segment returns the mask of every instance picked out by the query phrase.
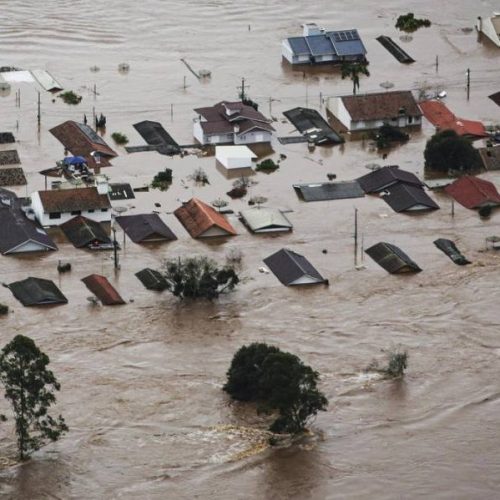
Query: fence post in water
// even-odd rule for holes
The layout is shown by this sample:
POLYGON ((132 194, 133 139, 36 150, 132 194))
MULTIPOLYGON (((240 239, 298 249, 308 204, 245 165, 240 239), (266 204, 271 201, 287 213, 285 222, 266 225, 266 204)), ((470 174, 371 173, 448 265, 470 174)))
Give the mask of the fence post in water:
POLYGON ((357 266, 358 240, 358 210, 356 207, 354 210, 354 263, 355 267, 357 266))
POLYGON ((454 199, 452 199, 451 202, 451 215, 453 219, 454 217, 454 212, 455 214, 454 205, 454 199))
POLYGON ((171 116, 171 121, 173 121, 173 104, 171 104, 171 114, 170 112, 171 116))
POLYGON ((439 62, 438 55, 436 55, 435 64, 435 70, 437 74, 438 71, 439 62))

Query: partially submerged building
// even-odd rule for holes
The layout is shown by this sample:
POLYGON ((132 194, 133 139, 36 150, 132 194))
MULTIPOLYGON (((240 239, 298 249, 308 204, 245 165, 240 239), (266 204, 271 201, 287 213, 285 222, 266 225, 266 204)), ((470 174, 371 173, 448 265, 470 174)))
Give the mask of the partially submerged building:
POLYGON ((98 222, 111 222, 111 204, 107 192, 107 185, 106 187, 106 193, 100 193, 96 187, 65 189, 34 192, 31 196, 31 207, 39 223, 43 226, 58 226, 77 216, 81 215, 98 222))
POLYGON ((334 117, 334 121, 338 121, 340 127, 351 133, 373 131, 386 124, 399 128, 417 129, 421 127, 421 118, 422 114, 411 91, 388 91, 384 92, 342 96, 331 99, 328 108, 329 113, 334 117))
POLYGON ((32 277, 27 278, 27 279, 11 283, 7 286, 11 291, 16 299, 20 301, 25 306, 40 306, 62 304, 66 304, 68 300, 54 283, 50 280, 32 277))
POLYGON ((351 62, 358 61, 365 61, 367 52, 357 30, 353 29, 337 31, 327 31, 314 23, 308 23, 303 25, 303 36, 290 37, 282 41, 282 57, 292 65, 303 64, 316 64, 333 63, 340 64, 345 61, 351 62))
POLYGON ((416 273, 421 271, 421 269, 409 256, 396 246, 385 242, 380 242, 364 251, 378 264, 388 272, 392 274, 411 273, 416 273))
POLYGON ((215 154, 217 165, 221 167, 223 174, 228 177, 236 177, 245 176, 253 174, 253 160, 257 158, 257 156, 251 149, 246 146, 216 146, 215 150, 215 154))
POLYGON ((84 157, 88 166, 94 168, 109 166, 110 164, 109 160, 119 155, 93 130, 87 125, 71 121, 67 121, 49 130, 54 135, 72 155, 84 157))
POLYGON ((264 259, 264 262, 283 285, 288 286, 319 284, 328 284, 328 282, 304 256, 285 248, 284 248, 264 259))
POLYGON ((458 249, 455 244, 452 240, 440 238, 441 239, 437 239, 433 242, 435 246, 448 256, 455 264, 460 265, 466 265, 470 263, 470 261, 464 257, 458 249))
POLYGON ((471 176, 462 176, 444 189, 446 193, 453 197, 459 203, 466 208, 471 209, 479 209, 486 206, 500 206, 500 195, 493 183, 477 177, 471 176))
POLYGON ((60 225, 62 231, 75 248, 88 248, 94 250, 105 250, 114 248, 113 242, 101 224, 93 220, 83 216, 77 216, 60 225))
POLYGON ((410 185, 419 187, 424 186, 422 182, 416 175, 411 172, 400 169, 397 165, 389 165, 373 171, 358 178, 357 181, 366 194, 380 192, 398 183, 404 183, 410 185))
POLYGON ((253 107, 242 102, 234 102, 222 101, 213 106, 198 108, 194 110, 198 117, 194 119, 193 136, 201 145, 214 144, 241 144, 264 143, 271 141, 274 130, 267 118, 253 107))
POLYGON ((0 186, 15 186, 26 185, 27 181, 23 169, 20 167, 0 167, 0 186))
POLYGON ((491 17, 485 18, 478 16, 476 24, 476 28, 478 32, 486 36, 492 42, 498 47, 500 47, 500 13, 495 11, 491 17))
POLYGON ((157 213, 151 213, 149 214, 142 214, 118 216, 114 218, 120 226, 131 240, 135 243, 147 243, 171 241, 178 239, 171 230, 162 220, 157 213))
POLYGON ((161 154, 172 156, 181 153, 181 148, 168 132, 164 129, 160 122, 146 120, 135 124, 133 126, 149 146, 154 150, 161 154))
POLYGON ((287 118, 304 137, 311 143, 318 145, 324 145, 339 144, 345 141, 338 133, 334 131, 322 116, 316 110, 307 108, 298 107, 288 110, 283 113, 287 118))
POLYGON ((32 220, 28 218, 23 208, 21 200, 13 193, 4 189, 0 189, 0 252, 4 255, 37 252, 52 251, 57 250, 57 246, 42 228, 32 220))
POLYGON ((412 212, 412 213, 439 209, 439 207, 435 201, 426 193, 422 187, 404 183, 405 182, 399 182, 381 191, 380 195, 387 204, 396 212, 412 212))
POLYGON ((281 210, 264 207, 256 207, 240 211, 240 216, 243 223, 254 233, 264 233, 287 232, 292 231, 293 226, 281 210))
POLYGON ((96 274, 92 274, 85 277, 81 280, 86 286, 99 300, 104 305, 122 305, 126 303, 116 290, 109 282, 106 277, 96 274))
POLYGON ((162 291, 168 288, 168 284, 166 280, 160 272, 156 270, 148 268, 146 268, 134 274, 148 290, 162 291))
POLYGON ((224 216, 197 198, 193 198, 174 211, 174 214, 181 223, 193 238, 219 237, 224 236, 235 236, 237 232, 224 216))
POLYGON ((470 120, 457 117, 443 102, 436 100, 430 100, 419 103, 419 105, 426 119, 432 123, 438 131, 443 130, 454 130, 458 135, 468 137, 472 139, 480 139, 488 136, 484 126, 480 121, 470 120))
POLYGON ((357 181, 343 181, 339 182, 314 183, 304 184, 294 184, 293 187, 299 198, 306 202, 323 201, 346 199, 364 197, 365 193, 357 181))

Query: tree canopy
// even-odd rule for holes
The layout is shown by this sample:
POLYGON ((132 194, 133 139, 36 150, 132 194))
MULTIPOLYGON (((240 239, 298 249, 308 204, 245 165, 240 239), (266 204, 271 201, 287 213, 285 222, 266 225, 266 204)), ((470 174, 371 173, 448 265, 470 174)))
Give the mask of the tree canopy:
POLYGON ((216 262, 205 257, 179 258, 166 261, 162 273, 167 283, 167 289, 175 296, 181 298, 205 298, 211 300, 218 298, 220 294, 233 290, 239 282, 239 278, 233 268, 229 267, 223 267, 219 268, 216 262))
POLYGON ((476 170, 481 168, 481 159, 478 152, 467 138, 460 136, 453 130, 443 130, 433 135, 427 142, 424 153, 425 162, 426 168, 442 172, 455 171, 464 172, 476 170))
POLYGON ((255 343, 239 349, 233 358, 230 368, 227 374, 227 383, 222 388, 235 399, 243 401, 254 401, 259 403, 261 409, 267 412, 278 411, 278 416, 269 429, 273 432, 297 434, 303 431, 308 421, 320 411, 325 410, 328 404, 326 397, 316 388, 319 374, 310 367, 306 365, 296 356, 290 353, 282 351, 276 347, 261 343, 255 343))
POLYGON ((343 62, 341 66, 341 79, 350 78, 353 83, 353 95, 355 95, 360 86, 360 75, 363 74, 368 77, 370 74, 368 68, 368 62, 343 62))
MULTIPOLYGON (((56 402, 54 391, 60 391, 60 386, 52 371, 48 370, 49 358, 36 346, 34 341, 28 337, 22 335, 18 335, 3 348, 0 355, 0 381, 4 384, 6 398, 11 404, 14 414, 19 456, 21 460, 25 460, 48 441, 56 441, 68 429, 62 416, 53 419, 48 413, 49 407, 56 402)), ((2 416, 2 420, 6 420, 6 416, 2 416)))

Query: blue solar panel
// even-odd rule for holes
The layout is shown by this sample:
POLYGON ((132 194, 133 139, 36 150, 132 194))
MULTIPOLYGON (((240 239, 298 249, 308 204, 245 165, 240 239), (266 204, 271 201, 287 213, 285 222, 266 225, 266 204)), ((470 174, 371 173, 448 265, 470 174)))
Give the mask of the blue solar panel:
POLYGON ((294 37, 292 38, 288 38, 288 42, 289 42, 291 48, 295 55, 308 55, 312 54, 306 42, 304 37, 294 37))
POLYGON ((312 55, 317 56, 326 55, 330 55, 335 54, 335 50, 332 43, 331 39, 327 36, 322 34, 313 36, 305 37, 306 42, 311 50, 312 55))
POLYGON ((355 40, 353 41, 348 41, 336 42, 334 43, 336 51, 339 56, 347 56, 362 55, 366 54, 366 50, 361 40, 355 40))

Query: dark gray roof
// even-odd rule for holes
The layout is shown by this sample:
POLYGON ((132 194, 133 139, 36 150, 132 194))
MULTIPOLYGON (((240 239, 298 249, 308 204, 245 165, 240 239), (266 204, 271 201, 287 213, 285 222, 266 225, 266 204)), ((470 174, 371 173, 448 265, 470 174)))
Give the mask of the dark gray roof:
POLYGON ((25 306, 49 305, 56 304, 66 304, 68 301, 59 289, 51 280, 29 277, 27 279, 9 284, 8 287, 16 298, 18 300, 25 306))
POLYGON ((38 224, 33 221, 29 220, 21 209, 21 201, 14 193, 0 188, 0 251, 3 255, 13 253, 17 250, 20 252, 23 245, 30 243, 34 243, 40 246, 40 251, 49 250, 57 250, 57 246, 42 228, 38 224))
POLYGON ((17 150, 3 150, 5 151, 0 151, 0 165, 18 164, 21 163, 20 160, 17 150))
POLYGON ((156 147, 157 151, 163 154, 171 155, 180 153, 181 149, 177 143, 163 127, 159 122, 146 120, 141 122, 140 122, 133 125, 134 127, 146 142, 148 144, 156 147))
POLYGON ((395 212, 414 211, 422 211, 439 209, 439 207, 427 194, 422 187, 404 183, 402 182, 398 182, 387 188, 386 187, 387 194, 382 197, 386 202, 395 212))
POLYGON ((396 58, 399 62, 407 64, 415 62, 415 60, 408 55, 401 47, 388 36, 380 36, 375 39, 378 41, 396 58))
POLYGON ((14 135, 10 132, 0 132, 0 144, 14 143, 15 141, 14 135))
POLYGON ((161 240, 168 241, 176 240, 177 238, 173 232, 166 225, 157 214, 151 213, 153 214, 139 214, 135 215, 119 216, 115 218, 116 221, 129 237, 133 241, 137 243, 151 241, 157 241, 161 240))
POLYGON ((339 58, 343 56, 365 56, 366 50, 359 36, 357 30, 353 30, 331 31, 316 35, 297 37, 291 37, 287 39, 290 46, 295 55, 326 56, 330 55, 339 58))
POLYGON ((497 92, 488 96, 493 102, 499 106, 500 106, 500 91, 498 92, 497 92))
POLYGON ((100 223, 82 216, 77 216, 64 223, 59 226, 71 243, 77 248, 87 247, 91 245, 111 245, 112 241, 100 223))
POLYGON ((23 169, 20 167, 12 167, 8 168, 0 168, 0 186, 11 186, 26 185, 27 181, 23 169))
POLYGON ((366 253, 376 262, 387 271, 392 274, 421 272, 421 268, 400 249, 396 246, 389 243, 381 242, 365 250, 366 253))
POLYGON ((158 291, 162 291, 166 289, 168 285, 167 282, 160 272, 149 268, 146 268, 134 274, 148 290, 153 290, 158 291))
POLYGON ((288 119, 297 129, 303 135, 316 144, 336 144, 343 143, 345 140, 336 133, 316 110, 307 108, 297 107, 283 113, 288 119))
POLYGON ((364 192, 359 185, 357 181, 347 181, 345 182, 338 182, 334 183, 330 182, 325 183, 297 184, 293 185, 293 187, 300 198, 307 202, 314 201, 322 201, 343 199, 364 197, 364 192))
POLYGON ((398 182, 404 182, 408 184, 412 184, 418 186, 422 186, 423 184, 415 174, 401 169, 396 165, 386 166, 358 178, 357 180, 362 189, 367 193, 375 193, 381 191, 390 186, 398 182))
POLYGON ((319 284, 327 282, 308 260, 305 257, 290 250, 284 248, 266 258, 263 261, 275 275, 281 283, 287 286, 299 284, 319 284), (306 279, 301 283, 296 282, 302 279, 306 279))
POLYGON ((442 239, 437 239, 433 242, 435 246, 447 255, 455 264, 460 265, 465 265, 471 262, 465 258, 460 252, 457 248, 454 242, 450 240, 440 238, 442 239))
POLYGON ((110 190, 108 194, 109 197, 112 201, 130 199, 134 199, 135 195, 132 188, 131 188, 130 184, 126 183, 110 183, 109 186, 110 190))

